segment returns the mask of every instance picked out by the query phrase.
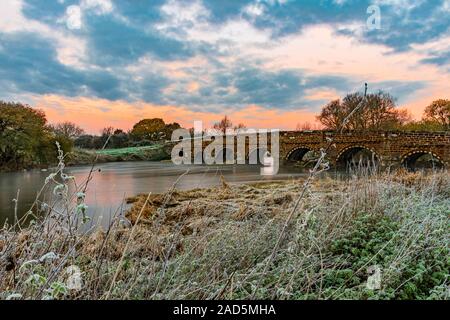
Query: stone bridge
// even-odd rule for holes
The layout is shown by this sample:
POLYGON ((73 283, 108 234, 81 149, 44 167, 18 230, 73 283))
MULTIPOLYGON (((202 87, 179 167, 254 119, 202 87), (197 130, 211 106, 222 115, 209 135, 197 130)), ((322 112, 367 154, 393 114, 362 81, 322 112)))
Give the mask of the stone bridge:
POLYGON ((383 167, 404 165, 402 166, 414 167, 418 159, 425 155, 431 157, 435 163, 448 168, 450 164, 450 132, 368 132, 352 132, 338 133, 330 131, 297 131, 295 132, 280 132, 280 158, 286 161, 299 161, 310 151, 318 152, 322 148, 326 147, 331 137, 333 145, 329 150, 328 157, 332 165, 338 166, 344 165, 350 161, 358 154, 364 154, 376 161, 383 167))
MULTIPOLYGON (((375 161, 382 167, 392 167, 404 166, 413 168, 418 160, 424 156, 435 165, 442 167, 450 167, 450 132, 388 132, 376 131, 356 132, 356 131, 340 133, 332 131, 280 131, 279 136, 279 147, 280 163, 304 161, 308 157, 314 160, 314 152, 316 155, 328 145, 331 138, 333 146, 327 151, 327 158, 332 166, 344 166, 359 159, 375 161)), ((247 138, 245 142, 246 148, 246 159, 270 150, 270 133, 268 139, 268 150, 247 138)), ((221 152, 222 156, 233 151, 236 158, 236 144, 238 139, 234 139, 234 151, 224 148, 221 152)), ((203 149, 211 142, 203 141, 202 145, 203 149)), ((194 158, 201 157, 202 152, 200 151, 194 158)))

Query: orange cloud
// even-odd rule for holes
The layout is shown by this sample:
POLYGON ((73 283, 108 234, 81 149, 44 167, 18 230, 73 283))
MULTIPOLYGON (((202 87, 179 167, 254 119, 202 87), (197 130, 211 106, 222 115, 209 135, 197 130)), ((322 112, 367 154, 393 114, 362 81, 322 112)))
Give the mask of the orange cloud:
POLYGON ((291 110, 287 111, 268 109, 255 105, 250 105, 240 110, 232 111, 225 111, 221 114, 209 112, 196 112, 180 106, 156 105, 141 102, 133 103, 122 101, 111 102, 107 100, 82 97, 78 98, 70 98, 53 95, 45 95, 35 99, 35 106, 45 112, 50 123, 55 123, 65 121, 73 121, 91 133, 97 133, 103 128, 109 126, 126 130, 131 129, 134 124, 144 118, 162 118, 167 122, 177 122, 187 128, 193 127, 194 120, 202 120, 205 127, 210 127, 225 114, 230 117, 235 124, 242 123, 251 128, 278 128, 284 130, 295 129, 298 123, 310 122, 314 124, 316 112, 304 110, 291 110))

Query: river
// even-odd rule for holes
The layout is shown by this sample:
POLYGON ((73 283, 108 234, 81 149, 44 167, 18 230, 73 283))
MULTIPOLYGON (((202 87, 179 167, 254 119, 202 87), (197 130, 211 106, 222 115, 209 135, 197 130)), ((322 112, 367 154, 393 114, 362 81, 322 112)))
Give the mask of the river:
MULTIPOLYGON (((293 167, 281 167, 277 175, 273 176, 260 176, 260 168, 256 166, 243 165, 197 166, 176 166, 169 162, 117 162, 97 165, 87 193, 86 203, 89 207, 88 212, 96 223, 101 219, 105 223, 119 208, 123 209, 124 199, 138 194, 149 193, 163 193, 170 189, 179 178, 176 188, 182 190, 215 186, 221 183, 220 177, 222 174, 228 183, 245 183, 269 180, 284 180, 307 175, 304 169, 293 167), (188 174, 183 175, 187 170, 188 174)), ((18 190, 20 190, 18 199, 17 214, 19 218, 26 213, 34 201, 46 178, 53 170, 43 171, 37 169, 27 171, 0 173, 0 222, 1 226, 5 221, 14 222, 15 203, 13 201, 17 195, 18 190)), ((66 168, 66 173, 75 177, 78 183, 85 181, 90 170, 91 166, 75 166, 66 168)))

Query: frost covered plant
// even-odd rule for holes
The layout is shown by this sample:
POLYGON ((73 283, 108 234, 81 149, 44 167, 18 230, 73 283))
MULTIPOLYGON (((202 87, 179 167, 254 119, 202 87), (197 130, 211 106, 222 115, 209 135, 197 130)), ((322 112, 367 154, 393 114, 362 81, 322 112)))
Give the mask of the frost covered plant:
POLYGON ((77 208, 76 206, 77 215, 81 215, 83 223, 85 223, 89 221, 90 219, 86 214, 88 207, 85 203, 85 193, 82 192, 78 192, 77 195, 77 208))
POLYGON ((64 272, 67 266, 73 264, 77 256, 80 244, 82 244, 90 230, 85 228, 83 224, 89 221, 86 201, 86 192, 91 176, 79 186, 75 178, 65 172, 65 156, 60 144, 56 142, 58 152, 56 168, 45 179, 45 183, 38 192, 35 200, 25 215, 16 221, 14 225, 6 225, 0 232, 0 299, 65 299, 67 295, 80 290, 83 284, 81 277, 82 270, 66 274, 64 272))
POLYGON ((22 298, 23 297, 22 295, 17 293, 13 293, 13 294, 8 295, 6 299, 7 300, 17 300, 22 298))
POLYGON ((87 214, 88 207, 85 202, 86 196, 84 192, 75 192, 76 205, 73 208, 71 202, 71 197, 69 193, 69 183, 73 182, 76 186, 75 177, 64 172, 65 168, 64 158, 65 156, 58 141, 56 143, 58 154, 57 158, 58 162, 55 172, 48 175, 45 181, 45 185, 54 184, 52 194, 58 202, 52 205, 44 202, 40 202, 40 211, 45 213, 52 212, 61 218, 65 218, 69 228, 74 227, 76 228, 78 219, 81 216, 82 223, 86 223, 90 220, 87 214))
POLYGON ((28 277, 28 278, 25 282, 25 284, 32 286, 30 287, 38 288, 46 283, 47 279, 43 276, 39 274, 32 274, 32 275, 28 277))
POLYGON ((68 294, 68 289, 66 285, 64 283, 60 282, 53 282, 50 287, 50 288, 46 290, 47 295, 45 297, 44 295, 44 300, 49 300, 58 299, 62 298, 68 294))
POLYGON ((53 190, 53 194, 61 198, 67 197, 68 190, 68 186, 64 184, 58 184, 53 190))
POLYGON ((39 260, 40 263, 43 263, 47 261, 50 261, 58 259, 58 254, 57 256, 54 252, 50 252, 42 256, 39 260))

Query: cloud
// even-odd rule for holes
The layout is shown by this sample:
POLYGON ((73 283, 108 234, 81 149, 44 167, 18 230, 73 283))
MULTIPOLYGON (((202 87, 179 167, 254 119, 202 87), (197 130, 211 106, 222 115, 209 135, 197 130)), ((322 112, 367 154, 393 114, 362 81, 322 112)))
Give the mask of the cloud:
POLYGON ((85 16, 89 14, 94 14, 99 15, 112 13, 114 7, 111 0, 75 0, 53 1, 23 0, 23 13, 26 18, 31 19, 54 26, 63 23, 71 30, 78 30, 82 28, 85 16))
POLYGON ((450 29, 448 32, 443 34, 438 38, 432 41, 420 44, 414 45, 413 48, 414 52, 419 52, 425 56, 422 58, 421 63, 436 65, 442 70, 442 67, 448 66, 450 69, 450 29))
POLYGON ((253 0, 235 1, 201 0, 188 1, 160 0, 145 1, 87 0, 42 1, 34 0, 9 0, 0 3, 4 17, 0 22, 0 97, 42 95, 105 100, 132 104, 136 110, 149 104, 156 106, 171 106, 209 115, 230 112, 238 113, 252 105, 266 114, 270 111, 288 113, 303 110, 314 112, 330 99, 361 89, 364 82, 369 82, 369 91, 385 90, 398 97, 400 103, 410 105, 420 114, 419 105, 448 92, 450 39, 449 21, 445 19, 450 7, 448 0, 425 1, 399 0, 346 0, 308 1, 253 0), (382 30, 366 29, 367 7, 374 2, 381 7, 382 30))
POLYGON ((111 1, 109 0, 81 0, 80 5, 80 7, 84 10, 92 10, 97 14, 107 14, 112 12, 113 10, 113 5, 111 1))
POLYGON ((265 11, 265 7, 260 3, 252 3, 243 8, 243 13, 248 15, 250 17, 257 17, 262 15, 265 11))
POLYGON ((319 1, 299 0, 297 1, 228 1, 224 6, 222 1, 204 1, 204 5, 210 12, 209 21, 218 24, 224 24, 231 20, 246 19, 255 27, 262 30, 270 28, 272 37, 277 38, 297 33, 310 26, 322 24, 337 25, 358 25, 357 29, 342 29, 337 31, 354 35, 362 41, 387 45, 396 51, 404 51, 409 49, 412 44, 421 43, 435 39, 449 28, 448 19, 443 18, 449 11, 448 0, 427 1, 423 0, 345 0, 319 1), (379 5, 381 12, 382 26, 381 30, 369 30, 365 23, 368 18, 367 9, 370 5, 379 5))
POLYGON ((74 5, 79 5, 79 0, 52 1, 30 0, 21 0, 21 1, 22 11, 23 15, 28 19, 51 25, 54 25, 60 17, 64 16, 67 7, 74 5))
POLYGON ((429 85, 429 83, 422 81, 410 81, 406 82, 394 81, 385 81, 373 83, 373 86, 377 88, 378 90, 386 92, 390 94, 395 98, 397 98, 397 101, 402 104, 412 101, 417 98, 418 93, 422 90, 427 88, 429 85))
MULTIPOLYGON (((34 1, 29 0, 26 2, 19 0, 10 0, 8 1, 1 1, 0 6, 1 12, 4 13, 3 17, 0 21, 0 28, 1 32, 6 34, 25 33, 36 34, 38 37, 45 38, 54 46, 57 52, 57 58, 60 63, 70 66, 84 67, 86 63, 84 58, 85 48, 85 42, 80 37, 70 34, 65 31, 49 25, 45 22, 48 16, 54 17, 51 20, 54 24, 56 20, 56 12, 63 14, 65 8, 59 2, 55 3, 48 1, 44 3, 39 1, 40 6, 34 1), (27 11, 30 16, 30 11, 33 12, 37 10, 43 15, 35 14, 41 17, 43 21, 36 20, 26 15, 27 11)), ((66 3, 70 4, 70 0, 66 0, 66 3)))
POLYGON ((262 65, 248 60, 238 60, 236 61, 229 61, 225 64, 212 61, 203 61, 203 68, 188 66, 180 67, 183 71, 182 77, 177 79, 171 79, 173 83, 164 90, 164 96, 168 104, 184 105, 195 110, 220 112, 225 109, 230 110, 239 109, 249 105, 258 105, 264 108, 285 109, 314 109, 323 102, 316 99, 308 99, 309 89, 317 89, 343 93, 350 91, 355 85, 344 77, 325 75, 314 75, 305 73, 301 70, 294 69, 276 70, 265 70, 262 65), (192 90, 192 83, 195 83, 195 90, 192 90))
POLYGON ((449 66, 450 64, 450 51, 445 51, 447 52, 436 52, 432 54, 432 57, 428 58, 422 60, 422 62, 431 64, 435 64, 439 66, 449 66))
MULTIPOLYGON (((414 44, 419 44, 431 41, 439 37, 450 29, 447 19, 442 19, 445 15, 445 0, 428 1, 422 0, 378 0, 373 3, 379 5, 381 14, 381 30, 367 30, 362 24, 359 37, 363 41, 370 43, 377 43, 387 45, 395 51, 409 51, 414 44)), ((351 32, 351 30, 340 30, 343 32, 351 32)))
POLYGON ((0 34, 0 41, 2 49, 0 52, 0 76, 3 89, 11 92, 25 92, 39 94, 59 94, 67 96, 89 95, 114 100, 122 96, 119 82, 116 77, 109 72, 96 70, 84 71, 82 72, 64 65, 57 60, 57 55, 56 50, 52 43, 43 38, 38 37, 34 34, 26 33, 4 34, 0 34))
POLYGON ((177 40, 166 37, 156 30, 149 28, 143 30, 134 26, 130 25, 111 16, 99 16, 94 18, 89 19, 87 23, 89 52, 90 58, 93 63, 103 66, 122 64, 129 64, 137 60, 147 54, 151 54, 162 60, 171 60, 181 58, 186 58, 192 56, 192 52, 188 44, 177 40))
POLYGON ((219 24, 212 23, 213 13, 205 7, 206 3, 200 1, 184 2, 170 0, 161 7, 162 19, 156 24, 156 28, 163 33, 181 41, 187 41, 198 44, 200 43, 207 44, 222 53, 233 49, 234 46, 243 46, 257 44, 263 44, 270 41, 270 31, 258 29, 245 19, 239 18, 229 20, 219 24))
POLYGON ((157 21, 161 18, 161 8, 166 2, 166 0, 157 0, 145 1, 141 0, 137 1, 127 0, 122 1, 114 1, 114 7, 115 13, 121 17, 129 22, 133 22, 138 25, 146 26, 157 21))

